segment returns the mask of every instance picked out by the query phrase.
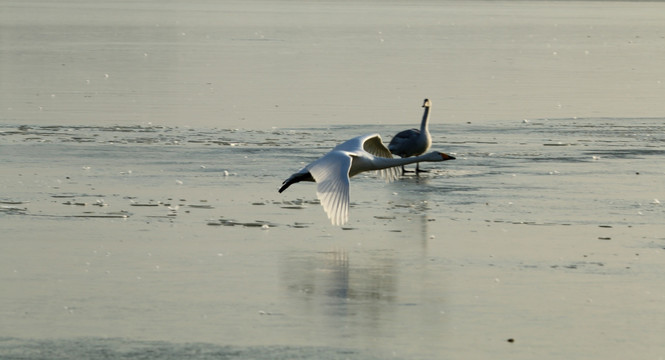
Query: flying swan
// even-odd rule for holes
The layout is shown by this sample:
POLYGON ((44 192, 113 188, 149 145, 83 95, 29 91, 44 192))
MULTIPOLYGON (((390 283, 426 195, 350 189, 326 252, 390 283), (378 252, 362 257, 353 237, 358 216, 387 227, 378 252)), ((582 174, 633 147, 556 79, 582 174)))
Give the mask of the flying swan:
POLYGON ((361 172, 377 170, 388 181, 394 180, 400 175, 397 167, 423 161, 435 162, 456 159, 452 156, 439 152, 432 152, 420 156, 405 158, 393 158, 390 152, 383 144, 379 134, 370 134, 353 138, 335 147, 328 153, 311 163, 292 175, 282 183, 278 193, 281 193, 292 184, 303 181, 315 181, 317 185, 317 196, 333 225, 343 225, 348 221, 349 203, 349 179, 361 172))

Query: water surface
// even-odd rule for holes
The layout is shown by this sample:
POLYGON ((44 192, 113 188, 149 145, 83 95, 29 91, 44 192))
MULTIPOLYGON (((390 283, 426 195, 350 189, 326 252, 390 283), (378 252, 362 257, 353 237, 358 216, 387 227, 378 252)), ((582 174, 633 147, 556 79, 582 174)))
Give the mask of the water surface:
POLYGON ((156 2, 3 2, 0 6, 0 262, 0 357, 9 359, 138 358, 378 359, 497 358, 657 358, 665 356, 663 298, 663 156, 664 6, 662 2, 373 2, 156 2), (457 160, 422 165, 431 172, 386 183, 371 173, 352 178, 350 220, 344 227, 333 227, 316 199, 314 183, 298 183, 280 195, 276 190, 285 178, 343 141, 363 133, 379 133, 386 142, 397 132, 418 125, 425 96, 432 100, 433 149, 454 154, 457 160))

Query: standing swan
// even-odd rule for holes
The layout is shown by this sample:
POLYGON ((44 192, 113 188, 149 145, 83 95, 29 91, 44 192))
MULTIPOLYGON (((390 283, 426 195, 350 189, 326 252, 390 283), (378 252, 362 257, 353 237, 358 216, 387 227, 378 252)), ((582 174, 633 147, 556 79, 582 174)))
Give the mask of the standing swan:
MULTIPOLYGON (((388 147, 391 153, 403 158, 420 155, 426 152, 430 147, 432 142, 428 127, 431 104, 430 99, 424 99, 424 102, 422 106, 424 109, 420 130, 414 128, 400 132, 393 137, 388 147)), ((417 163, 415 171, 417 175, 420 172, 426 172, 426 170, 419 170, 419 164, 417 163)), ((402 173, 407 172, 402 165, 402 173)))
POLYGON ((291 185, 301 181, 317 181, 317 196, 333 225, 343 225, 348 221, 349 201, 349 185, 350 177, 365 171, 380 170, 381 175, 388 181, 396 179, 399 175, 396 167, 421 161, 429 161, 434 162, 456 159, 452 156, 438 152, 432 152, 418 157, 399 159, 393 158, 390 152, 383 144, 379 134, 370 134, 351 139, 337 146, 322 157, 309 164, 285 180, 279 190, 279 194, 291 185))

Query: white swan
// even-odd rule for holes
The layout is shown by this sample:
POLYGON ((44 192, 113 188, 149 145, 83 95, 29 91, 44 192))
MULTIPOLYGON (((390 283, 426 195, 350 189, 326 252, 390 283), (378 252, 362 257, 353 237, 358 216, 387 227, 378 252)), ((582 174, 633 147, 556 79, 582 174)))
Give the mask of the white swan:
MULTIPOLYGON (((395 135, 390 142, 388 147, 391 153, 403 158, 420 155, 426 152, 430 147, 432 142, 428 127, 430 113, 431 103, 429 99, 424 99, 424 102, 422 106, 424 109, 424 113, 422 118, 420 130, 414 128, 414 129, 405 130, 395 135)), ((419 165, 417 162, 415 173, 426 172, 426 170, 419 170, 419 165)), ((406 172, 403 166, 402 168, 402 173, 406 172)))
POLYGON ((291 185, 301 181, 317 181, 317 196, 333 225, 343 225, 348 221, 349 201, 349 181, 351 177, 361 172, 379 170, 382 176, 389 182, 399 177, 399 171, 396 167, 423 161, 435 162, 456 159, 452 156, 438 152, 432 152, 421 156, 399 159, 393 158, 390 152, 383 144, 381 138, 378 134, 370 134, 351 139, 339 145, 319 159, 309 164, 285 180, 279 190, 280 194, 291 185))

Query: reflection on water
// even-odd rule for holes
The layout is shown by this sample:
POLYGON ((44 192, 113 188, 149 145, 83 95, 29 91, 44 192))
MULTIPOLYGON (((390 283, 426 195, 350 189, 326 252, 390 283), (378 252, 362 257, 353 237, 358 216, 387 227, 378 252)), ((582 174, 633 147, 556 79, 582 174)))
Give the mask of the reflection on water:
POLYGON ((330 328, 337 328, 341 319, 361 324, 361 328, 376 327, 379 319, 393 314, 382 314, 382 311, 391 311, 384 305, 395 303, 397 298, 398 268, 394 253, 390 251, 380 251, 370 254, 355 252, 350 253, 343 249, 335 249, 327 252, 301 253, 293 253, 284 258, 280 270, 280 276, 284 289, 288 291, 288 296, 297 304, 296 308, 310 315, 325 314, 322 321, 329 321, 330 328))
POLYGON ((431 210, 431 201, 430 192, 426 189, 433 190, 430 174, 423 176, 415 175, 403 176, 398 183, 393 184, 392 189, 395 190, 394 195, 395 199, 392 204, 396 213, 403 213, 410 220, 402 225, 402 231, 408 234, 414 239, 419 239, 425 249, 429 235, 428 226, 430 219, 428 215, 431 210), (419 191, 423 189, 427 191, 419 191))
POLYGON ((317 299, 329 302, 331 298, 342 302, 355 301, 361 302, 378 300, 390 302, 394 301, 397 278, 393 254, 384 252, 370 255, 368 259, 357 253, 358 259, 353 260, 353 255, 342 249, 337 249, 327 252, 321 252, 309 254, 292 254, 284 260, 282 268, 282 279, 289 291, 302 295, 300 298, 308 302, 317 299))

